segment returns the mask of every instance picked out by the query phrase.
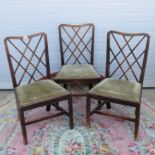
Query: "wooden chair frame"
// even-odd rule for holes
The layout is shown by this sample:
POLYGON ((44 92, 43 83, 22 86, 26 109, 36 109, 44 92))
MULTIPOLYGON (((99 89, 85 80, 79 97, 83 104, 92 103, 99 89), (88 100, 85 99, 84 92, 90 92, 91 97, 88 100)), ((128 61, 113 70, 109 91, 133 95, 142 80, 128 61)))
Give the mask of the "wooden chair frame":
MULTIPOLYGON (((124 76, 126 80, 129 80, 127 76, 127 73, 130 69, 134 77, 137 82, 141 83, 141 86, 143 86, 143 83, 145 71, 147 60, 149 45, 150 41, 150 37, 148 34, 144 33, 125 33, 114 31, 109 31, 107 35, 107 48, 106 67, 106 78, 109 78, 113 76, 114 72, 115 72, 120 68, 123 74, 118 78, 121 79, 122 79, 124 76), (137 59, 134 53, 135 50, 144 39, 145 37, 146 39, 146 45, 144 50, 138 57, 137 59), (123 50, 126 46, 128 46, 130 50, 130 51, 129 55, 132 54, 135 59, 135 60, 131 65, 129 62, 127 58, 130 57, 124 55, 123 50), (110 36, 111 38, 112 36, 120 50, 116 55, 111 48, 110 36), (140 41, 136 44, 136 46, 132 49, 130 45, 130 41, 131 41, 133 37, 134 37, 137 36, 142 37, 140 41), (139 79, 132 68, 132 67, 136 62, 140 68, 141 72, 139 79), (124 46, 122 48, 119 44, 119 43, 115 37, 114 34, 116 35, 120 35, 124 38, 125 42, 124 46), (110 67, 112 63, 114 60, 117 62, 118 66, 111 75, 110 72, 110 67), (124 60, 120 64, 116 57, 120 54, 119 53, 122 53, 124 57, 124 60), (128 65, 128 67, 129 68, 124 71, 121 65, 123 64, 123 62, 126 62, 128 65), (138 61, 139 59, 143 54, 143 62, 141 67, 138 61), (110 54, 112 54, 114 58, 111 61, 110 58, 110 54), (126 36, 130 38, 127 41, 126 36)), ((135 139, 136 139, 138 135, 140 116, 140 114, 141 100, 140 100, 139 104, 129 101, 122 100, 111 97, 109 97, 97 95, 89 94, 88 92, 87 96, 86 111, 86 116, 87 126, 90 127, 90 116, 92 116, 94 114, 98 114, 105 115, 113 117, 117 117, 123 119, 129 120, 130 121, 135 122, 135 133, 134 135, 135 139), (106 103, 109 103, 112 102, 114 103, 128 106, 135 107, 135 118, 126 117, 124 116, 120 116, 105 112, 101 112, 100 110, 102 106, 106 103), (101 100, 104 102, 102 102, 96 107, 92 110, 91 109, 91 99, 101 100)), ((141 99, 142 92, 142 87, 141 90, 140 97, 141 99)))
MULTIPOLYGON (((73 64, 78 63, 78 64, 82 64, 82 62, 80 62, 79 57, 82 56, 88 65, 89 64, 94 64, 94 43, 95 27, 94 25, 90 23, 90 24, 73 25, 67 24, 63 24, 59 25, 59 41, 60 45, 61 61, 62 66, 68 63, 72 56, 73 58, 74 56, 75 60, 73 63, 73 64), (62 29, 69 38, 70 40, 68 44, 65 41, 62 34, 62 29), (64 55, 67 51, 67 49, 70 53, 70 57, 65 61, 64 55), (87 49, 87 51, 90 55, 90 59, 89 59, 82 53, 86 50, 84 49, 87 49), (88 33, 90 33, 90 38, 86 42, 83 40, 88 33), (68 28, 72 30, 73 30, 74 34, 72 37, 69 32, 65 29, 68 28), (85 32, 81 37, 80 32, 80 30, 85 27, 84 32, 85 32), (74 50, 71 50, 70 47, 71 44, 74 44, 75 46, 74 50), (74 53, 76 49, 77 50, 81 53, 77 56, 74 53), (84 45, 84 48, 82 49, 79 48, 80 43, 84 45), (74 40, 76 36, 80 40, 77 42, 74 40), (63 44, 67 45, 66 46, 66 48, 63 47, 63 44), (90 44, 91 42, 91 45, 89 49, 88 46, 90 44)), ((100 78, 86 79, 81 78, 81 79, 60 79, 54 79, 56 82, 64 84, 64 87, 67 88, 67 83, 85 83, 89 84, 90 89, 91 88, 93 83, 99 82, 100 80, 100 78)), ((72 96, 86 96, 86 93, 85 93, 77 92, 79 93, 72 94, 72 96)))
MULTIPOLYGON (((28 83, 42 79, 51 79, 50 72, 50 66, 49 61, 48 48, 47 35, 43 32, 35 34, 24 37, 22 36, 9 36, 5 38, 4 43, 8 61, 11 75, 12 79, 13 87, 15 88, 21 84, 26 74, 30 77, 29 78, 28 83), (19 60, 17 60, 16 56, 12 55, 10 50, 8 44, 11 44, 21 56, 19 60), (40 57, 36 53, 38 47, 42 38, 44 42, 44 49, 40 57), (39 40, 36 45, 35 49, 33 50, 30 45, 31 41, 31 40, 36 37, 40 37, 39 40), (13 40, 17 40, 23 43, 25 46, 24 51, 23 49, 19 49, 13 42, 13 40), (17 80, 16 73, 20 66, 24 71, 18 82, 17 80), (46 75, 43 75, 39 69, 38 70, 38 65, 41 63, 43 65, 46 71, 46 75), (29 60, 25 55, 25 51, 26 52, 28 48, 32 55, 29 60), (34 76, 35 72, 39 72, 41 77, 39 78, 41 79, 35 79, 34 76), (28 66, 31 64, 31 67, 32 65, 34 70, 31 74, 28 70, 28 66), (27 61, 27 65, 25 68, 22 64, 23 57, 27 61), (33 64, 32 59, 34 56, 38 61, 36 65, 33 64), (13 62, 14 61, 17 65, 14 69, 13 62), (45 58, 45 63, 43 60, 43 54, 45 58), (28 38, 28 42, 23 41, 28 38)), ((28 125, 36 122, 55 117, 65 114, 69 117, 70 127, 72 130, 73 126, 73 114, 72 103, 72 99, 70 94, 55 98, 56 99, 48 99, 44 102, 42 101, 38 103, 30 105, 27 105, 23 106, 19 103, 17 94, 15 89, 15 95, 19 120, 20 120, 23 138, 24 144, 28 144, 27 138, 26 125, 28 125), (51 105, 57 108, 56 109, 60 110, 61 111, 57 113, 50 116, 43 117, 36 120, 28 121, 30 122, 25 122, 24 112, 28 110, 44 106, 48 106, 51 105), (66 111, 58 105, 55 103, 62 101, 67 99, 68 103, 68 112, 66 111)))

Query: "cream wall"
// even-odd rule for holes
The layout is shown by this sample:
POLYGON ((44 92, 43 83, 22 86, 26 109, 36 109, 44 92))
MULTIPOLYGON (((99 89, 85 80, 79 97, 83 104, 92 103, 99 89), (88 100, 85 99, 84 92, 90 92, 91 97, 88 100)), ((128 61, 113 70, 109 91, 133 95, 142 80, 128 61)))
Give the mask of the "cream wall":
POLYGON ((12 88, 8 66, 4 49, 3 40, 5 36, 10 35, 26 35, 32 33, 43 31, 47 33, 48 35, 49 50, 50 54, 51 70, 56 72, 60 67, 60 55, 58 41, 58 32, 57 28, 60 23, 70 23, 74 24, 87 23, 94 23, 96 27, 95 50, 95 66, 100 73, 104 73, 105 63, 106 33, 111 29, 120 31, 131 32, 148 32, 151 36, 151 41, 147 67, 144 86, 155 87, 155 0, 89 0, 25 0, 0 0, 0 89, 12 88))

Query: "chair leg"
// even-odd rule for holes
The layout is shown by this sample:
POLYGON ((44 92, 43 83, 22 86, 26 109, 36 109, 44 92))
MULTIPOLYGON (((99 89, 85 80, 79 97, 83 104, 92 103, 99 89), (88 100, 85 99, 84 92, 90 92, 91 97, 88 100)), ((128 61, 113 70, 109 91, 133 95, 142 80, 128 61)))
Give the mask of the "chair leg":
POLYGON ((24 111, 19 111, 19 117, 22 131, 23 139, 24 144, 28 144, 27 137, 26 128, 24 115, 24 111))
POLYGON ((94 86, 93 85, 91 82, 89 85, 89 89, 90 89, 94 86))
POLYGON ((86 124, 89 129, 91 127, 90 122, 90 99, 91 98, 87 97, 86 102, 86 124))
POLYGON ((46 111, 50 111, 51 107, 51 105, 47 105, 46 107, 46 111))
POLYGON ((73 129, 74 128, 73 117, 73 109, 72 102, 72 98, 71 96, 68 100, 68 104, 69 112, 69 121, 70 129, 73 129))
POLYGON ((102 101, 100 100, 98 100, 98 105, 100 105, 102 101))
POLYGON ((106 102, 106 105, 107 109, 111 109, 111 103, 110 102, 106 102))
POLYGON ((63 85, 66 90, 67 88, 67 84, 65 84, 63 85))
POLYGON ((59 102, 58 102, 56 103, 55 104, 56 110, 60 110, 56 107, 59 107, 59 102))
POLYGON ((139 129, 140 113, 140 106, 138 106, 137 108, 136 106, 136 111, 135 112, 136 116, 135 121, 135 132, 134 136, 135 140, 137 140, 139 129))
MULTIPOLYGON (((50 111, 51 107, 51 105, 47 105, 46 107, 46 111, 50 111)), ((56 109, 56 111, 57 109, 58 111, 57 106, 59 106, 59 103, 55 103, 56 107, 55 105, 56 109)))

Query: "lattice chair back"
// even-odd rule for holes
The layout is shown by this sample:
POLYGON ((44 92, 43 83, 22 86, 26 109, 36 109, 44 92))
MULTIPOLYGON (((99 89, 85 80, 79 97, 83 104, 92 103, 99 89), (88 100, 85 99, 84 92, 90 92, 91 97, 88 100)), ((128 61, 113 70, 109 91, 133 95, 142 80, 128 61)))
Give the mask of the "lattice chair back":
POLYGON ((61 61, 62 65, 69 64, 93 64, 94 48, 94 28, 95 28, 93 24, 76 25, 72 25, 62 24, 59 27, 59 37, 60 45, 61 57, 61 61))
POLYGON ((107 35, 107 49, 106 68, 106 77, 111 77, 120 79, 131 80, 135 80, 138 82, 143 83, 145 70, 146 66, 148 51, 150 39, 149 35, 145 33, 125 33, 114 31, 109 31, 107 35))
POLYGON ((23 83, 30 83, 38 80, 41 78, 50 78, 50 68, 48 54, 48 49, 47 36, 45 33, 41 32, 42 33, 39 33, 27 36, 10 36, 5 38, 4 42, 6 50, 8 62, 9 62, 9 66, 14 87, 18 86, 23 83))

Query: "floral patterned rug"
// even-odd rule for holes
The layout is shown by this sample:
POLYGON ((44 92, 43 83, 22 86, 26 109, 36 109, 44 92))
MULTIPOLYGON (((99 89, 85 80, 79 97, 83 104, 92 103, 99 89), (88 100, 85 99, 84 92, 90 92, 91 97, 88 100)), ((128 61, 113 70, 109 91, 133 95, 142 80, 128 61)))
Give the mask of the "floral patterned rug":
MULTIPOLYGON (((15 95, 11 94, 7 98, 0 102, 0 155, 147 155, 151 155, 155 154, 155 106, 149 103, 145 100, 142 101, 139 141, 134 141, 133 135, 134 129, 134 123, 126 121, 122 119, 118 119, 99 115, 93 115, 91 121, 91 128, 89 129, 86 128, 85 115, 85 98, 73 98, 74 116, 74 122, 75 126, 73 130, 69 130, 68 118, 65 116, 58 117, 27 126, 28 140, 28 145, 23 145, 21 131, 19 122, 17 118, 16 108, 14 96, 15 95)), ((46 112, 45 107, 33 110, 26 113, 27 120, 32 119, 41 115, 47 115, 55 112, 56 111, 53 107, 50 112, 46 112)), ((110 111, 114 112, 118 114, 125 114, 129 115, 134 116, 134 109, 127 107, 112 104, 112 108, 110 111)), ((67 108, 66 102, 59 103, 65 108, 67 108)), ((107 110, 104 106, 101 110, 107 110)), ((93 100, 94 105, 97 104, 93 100)))

